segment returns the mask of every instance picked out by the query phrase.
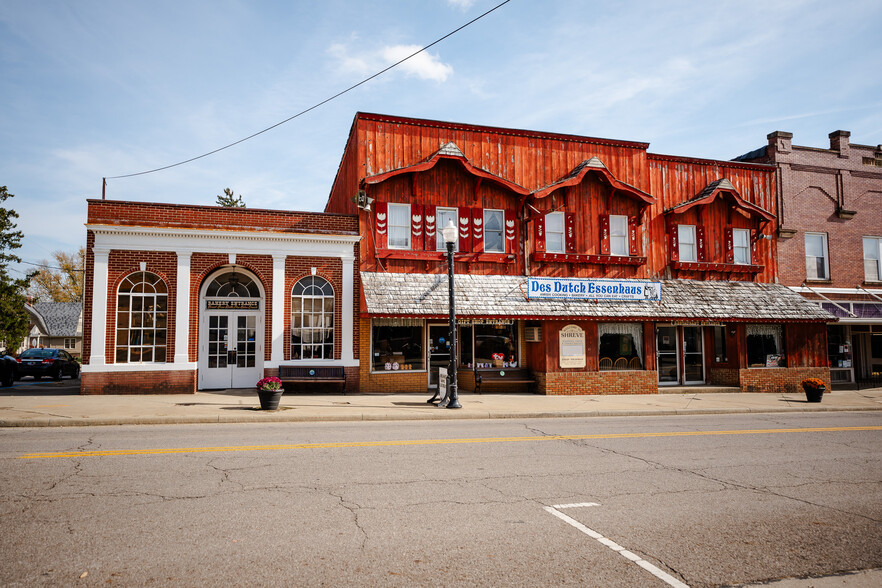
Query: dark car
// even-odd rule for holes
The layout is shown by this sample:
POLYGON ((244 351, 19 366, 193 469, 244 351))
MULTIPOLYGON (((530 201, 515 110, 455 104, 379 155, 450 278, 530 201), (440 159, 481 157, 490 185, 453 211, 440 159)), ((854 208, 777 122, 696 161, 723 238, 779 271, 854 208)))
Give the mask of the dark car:
POLYGON ((33 376, 36 381, 46 375, 56 380, 60 380, 63 376, 68 375, 75 379, 79 377, 80 367, 78 362, 67 352, 61 349, 43 348, 33 348, 22 352, 18 358, 18 377, 33 376))
POLYGON ((5 350, 0 350, 0 386, 9 387, 13 385, 15 379, 17 379, 17 369, 18 365, 14 357, 7 355, 5 350))

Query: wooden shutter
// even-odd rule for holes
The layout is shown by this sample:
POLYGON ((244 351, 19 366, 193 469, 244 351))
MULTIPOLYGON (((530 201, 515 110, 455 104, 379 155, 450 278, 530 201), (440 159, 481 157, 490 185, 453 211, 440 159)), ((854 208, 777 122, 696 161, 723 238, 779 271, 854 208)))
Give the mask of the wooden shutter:
POLYGON ((605 214, 600 215, 600 251, 602 255, 610 255, 610 230, 609 215, 605 214))
POLYGON ((387 202, 375 202, 375 219, 376 245, 376 249, 386 249, 388 241, 388 210, 387 202))
POLYGON ((484 252, 484 224, 483 209, 475 207, 471 209, 472 237, 472 251, 477 252, 484 252))
POLYGON ((411 250, 423 250, 424 221, 423 214, 423 206, 421 205, 412 204, 410 209, 411 213, 411 250))
POLYGON ((750 259, 748 260, 750 264, 758 264, 759 256, 758 250, 759 236, 756 230, 750 230, 750 259))
POLYGON ((700 262, 707 262, 706 245, 706 234, 704 225, 696 225, 696 259, 700 262))
POLYGON ((639 216, 630 216, 628 219, 629 250, 629 256, 640 256, 639 227, 639 216))
POLYGON ((425 251, 432 251, 436 250, 436 232, 437 228, 436 207, 433 205, 426 205, 423 207, 424 239, 423 245, 425 251))
POLYGON ((533 218, 534 226, 534 249, 538 252, 546 252, 545 224, 545 215, 540 215, 533 218))
POLYGON ((576 252, 575 232, 576 218, 576 213, 565 213, 565 252, 569 254, 576 252))
POLYGON ((468 207, 460 207, 458 210, 458 227, 459 231, 458 238, 458 252, 469 252, 472 250, 471 225, 470 219, 471 215, 471 209, 468 207))
POLYGON ((734 233, 732 227, 725 227, 725 262, 730 264, 734 263, 734 233))
POLYGON ((516 240, 516 216, 514 211, 505 209, 504 214, 505 227, 504 231, 505 243, 505 251, 508 253, 515 253, 517 245, 516 240))
POLYGON ((678 231, 679 225, 672 222, 668 222, 668 228, 670 247, 670 257, 672 261, 679 261, 679 242, 678 231))

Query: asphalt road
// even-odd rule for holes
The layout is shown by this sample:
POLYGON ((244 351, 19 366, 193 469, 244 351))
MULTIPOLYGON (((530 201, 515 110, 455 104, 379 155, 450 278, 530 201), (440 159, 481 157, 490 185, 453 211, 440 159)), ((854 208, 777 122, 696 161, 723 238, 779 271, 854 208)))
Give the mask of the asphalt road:
POLYGON ((0 468, 4 490, 0 505, 0 586, 60 585, 501 586, 711 586, 756 583, 781 578, 831 574, 882 567, 882 413, 864 412, 760 415, 477 421, 91 427, 0 430, 0 468))

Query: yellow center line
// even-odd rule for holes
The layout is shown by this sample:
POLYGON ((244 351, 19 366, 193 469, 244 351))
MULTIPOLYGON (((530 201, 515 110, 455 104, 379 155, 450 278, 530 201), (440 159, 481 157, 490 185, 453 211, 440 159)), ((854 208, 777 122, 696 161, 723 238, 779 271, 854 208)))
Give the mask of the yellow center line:
POLYGON ((857 427, 832 427, 777 429, 702 431, 642 433, 624 433, 511 437, 405 440, 316 443, 204 447, 89 451, 32 453, 19 456, 20 459, 71 458, 137 455, 183 454, 217 452, 262 451, 308 449, 349 448, 405 446, 484 443, 528 442, 574 440, 591 440, 637 438, 769 434, 834 432, 873 431, 882 430, 882 426, 861 426, 857 427))

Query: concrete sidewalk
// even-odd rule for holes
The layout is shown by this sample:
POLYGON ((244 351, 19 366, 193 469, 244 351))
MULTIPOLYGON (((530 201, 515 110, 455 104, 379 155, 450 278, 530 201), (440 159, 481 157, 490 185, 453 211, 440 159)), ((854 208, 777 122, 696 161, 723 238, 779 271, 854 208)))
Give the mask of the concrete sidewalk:
POLYGON ((284 394, 279 411, 260 411, 256 392, 252 389, 200 392, 194 395, 80 396, 75 382, 64 382, 26 386, 18 382, 14 388, 0 390, 0 427, 74 426, 145 424, 423 420, 621 416, 882 410, 882 388, 836 391, 825 394, 822 403, 807 403, 804 394, 761 394, 714 392, 712 388, 678 389, 677 393, 646 395, 617 395, 545 396, 525 394, 460 394, 462 409, 441 409, 427 403, 430 394, 386 394, 328 395, 284 394))

